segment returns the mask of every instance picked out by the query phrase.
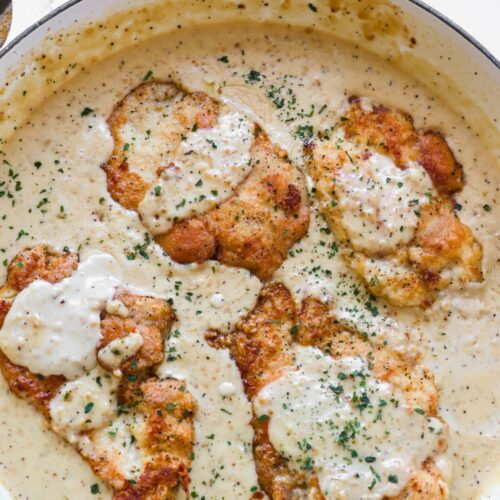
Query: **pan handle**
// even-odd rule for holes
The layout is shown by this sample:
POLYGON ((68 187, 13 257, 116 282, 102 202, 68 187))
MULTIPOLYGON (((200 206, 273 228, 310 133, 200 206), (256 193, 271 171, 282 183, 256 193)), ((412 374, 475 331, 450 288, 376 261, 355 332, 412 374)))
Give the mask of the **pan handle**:
POLYGON ((5 43, 9 43, 26 29, 30 26, 38 21, 53 10, 63 4, 67 0, 12 0, 12 20, 8 36, 5 43))

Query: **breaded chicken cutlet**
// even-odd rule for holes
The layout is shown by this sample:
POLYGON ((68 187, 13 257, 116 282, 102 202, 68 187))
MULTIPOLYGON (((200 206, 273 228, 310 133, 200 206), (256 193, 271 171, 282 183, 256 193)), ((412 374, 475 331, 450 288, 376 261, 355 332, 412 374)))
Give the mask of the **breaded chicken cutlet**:
POLYGON ((365 99, 351 98, 348 110, 337 125, 321 139, 307 146, 309 157, 308 171, 313 179, 323 215, 344 247, 343 255, 355 272, 361 276, 372 293, 398 306, 427 306, 435 300, 437 292, 455 283, 461 284, 482 279, 482 249, 469 228, 458 219, 452 196, 463 188, 463 173, 445 140, 438 132, 416 130, 410 115, 382 106, 374 106, 365 99))
MULTIPOLYGON (((252 422, 255 432, 253 448, 259 480, 262 490, 274 500, 295 499, 323 499, 316 472, 309 467, 291 468, 289 459, 280 455, 271 442, 269 435, 269 418, 260 418, 255 412, 255 399, 261 390, 281 377, 294 365, 293 346, 312 346, 320 349, 325 354, 337 360, 353 356, 368 359, 372 377, 389 383, 401 391, 411 412, 416 411, 436 418, 438 409, 438 394, 432 375, 422 366, 385 346, 373 344, 360 334, 341 326, 326 305, 316 299, 305 298, 299 311, 289 291, 282 284, 272 283, 265 286, 253 311, 239 323, 235 331, 222 337, 218 332, 207 332, 207 340, 215 347, 228 348, 240 371, 248 398, 254 403, 254 417, 252 422)), ((414 472, 402 490, 395 496, 385 498, 424 500, 439 500, 447 497, 448 488, 432 458, 428 457, 414 472)), ((445 438, 441 438, 439 446, 444 450, 446 446, 445 438)))
MULTIPOLYGON (((73 445, 101 479, 113 489, 115 500, 147 499, 152 500, 173 499, 179 487, 187 490, 189 482, 188 470, 191 462, 194 433, 192 418, 196 403, 181 381, 173 379, 160 380, 154 374, 154 369, 164 358, 164 342, 174 318, 171 307, 166 301, 152 297, 136 295, 123 288, 117 288, 114 299, 127 309, 127 313, 102 311, 100 324, 101 338, 97 350, 97 358, 102 366, 95 382, 101 387, 105 379, 116 385, 117 407, 113 411, 112 421, 101 428, 83 430, 71 439, 73 445), (114 341, 128 337, 131 333, 142 336, 141 345, 135 354, 122 360, 119 365, 108 366, 101 352, 114 341), (132 469, 124 442, 133 443, 133 451, 140 459, 135 459, 132 469)), ((54 253, 43 244, 32 249, 21 252, 10 263, 5 285, 0 290, 0 329, 18 294, 37 279, 55 283, 71 276, 78 266, 78 255, 72 252, 54 253)), ((0 367, 12 391, 18 396, 28 401, 45 417, 56 433, 69 438, 61 429, 54 428, 50 407, 51 401, 65 391, 67 381, 63 375, 41 376, 11 362, 4 353, 0 353, 0 367)), ((63 399, 71 398, 70 388, 63 399)), ((119 354, 115 347, 113 354, 119 354)))
POLYGON ((268 279, 286 257, 289 248, 306 233, 309 221, 309 209, 303 175, 287 158, 286 153, 271 142, 263 130, 224 104, 218 102, 202 92, 185 93, 172 83, 148 82, 131 91, 115 108, 108 121, 114 141, 114 152, 103 167, 106 173, 108 190, 113 199, 124 207, 138 212, 143 222, 153 233, 157 242, 173 260, 182 263, 202 262, 208 259, 215 259, 228 265, 246 268, 262 279, 268 279), (184 196, 172 204, 172 197, 166 197, 163 206, 161 200, 169 188, 174 196, 185 190, 184 196), (225 179, 227 172, 232 172, 230 180, 225 179), (223 187, 208 189, 209 184, 223 187), (175 209, 168 209, 166 205, 175 205, 175 209))

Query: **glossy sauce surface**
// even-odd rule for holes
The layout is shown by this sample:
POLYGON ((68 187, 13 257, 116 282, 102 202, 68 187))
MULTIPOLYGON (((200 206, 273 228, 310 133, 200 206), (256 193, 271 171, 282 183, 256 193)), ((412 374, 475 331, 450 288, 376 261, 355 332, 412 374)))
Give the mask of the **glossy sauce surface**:
MULTIPOLYGON (((302 145, 311 133, 333 126, 348 95, 367 95, 374 101, 401 108, 414 116, 417 126, 441 129, 465 170, 467 187, 457 197, 461 219, 471 227, 484 248, 485 283, 445 292, 429 310, 397 311, 371 298, 342 261, 335 241, 323 220, 314 213, 308 235, 291 250, 289 257, 273 277, 291 288, 297 302, 310 295, 328 300, 341 318, 354 323, 376 340, 408 350, 407 335, 424 353, 425 362, 434 370, 441 393, 441 414, 451 427, 447 458, 453 465, 451 498, 462 500, 477 497, 484 486, 494 480, 500 458, 499 364, 500 350, 496 313, 499 298, 498 261, 498 192, 500 181, 491 156, 465 122, 416 80, 357 48, 318 34, 266 25, 238 25, 180 30, 145 43, 91 66, 47 101, 2 149, 3 164, 0 179, 5 195, 0 198, 2 260, 9 261, 20 250, 39 242, 79 249, 82 258, 100 249, 114 256, 122 269, 125 283, 172 298, 178 319, 167 345, 167 358, 159 374, 183 376, 198 403, 191 493, 208 498, 248 498, 257 481, 251 448, 251 410, 236 367, 226 351, 213 350, 202 337, 207 328, 229 330, 254 305, 262 283, 246 271, 231 269, 212 262, 191 266, 176 266, 153 242, 136 214, 114 203, 107 193, 104 172, 99 168, 112 151, 112 140, 105 122, 115 104, 150 72, 156 80, 177 80, 188 90, 203 90, 235 107, 266 130, 270 137, 288 151, 292 160, 302 164, 302 145)), ((0 380, 0 480, 16 497, 37 500, 48 498, 98 498, 89 488, 98 481, 74 451, 45 429, 40 416, 8 392, 4 380, 0 380)), ((101 485, 102 498, 110 498, 109 492, 101 485)))

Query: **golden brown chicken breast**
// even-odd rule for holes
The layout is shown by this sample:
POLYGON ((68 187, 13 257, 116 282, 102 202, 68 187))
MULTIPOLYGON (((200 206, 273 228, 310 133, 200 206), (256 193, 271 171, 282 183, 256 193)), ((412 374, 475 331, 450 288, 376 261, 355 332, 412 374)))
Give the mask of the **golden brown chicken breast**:
MULTIPOLYGON (((283 285, 274 283, 264 287, 254 310, 239 324, 234 332, 225 336, 212 332, 207 333, 208 340, 216 347, 228 347, 240 370, 247 395, 254 404, 254 456, 261 487, 272 499, 307 498, 324 498, 318 474, 319 469, 304 463, 300 468, 292 467, 292 458, 279 453, 271 440, 269 430, 274 415, 259 415, 256 411, 256 400, 265 389, 294 369, 295 358, 294 349, 298 346, 319 348, 328 359, 339 360, 358 358, 366 361, 370 376, 383 383, 387 383, 402 393, 409 412, 437 418, 438 394, 432 375, 421 365, 386 346, 373 344, 359 333, 345 328, 339 324, 331 311, 318 299, 307 298, 298 311, 290 293, 283 285)), ((433 500, 446 498, 448 488, 432 458, 426 455, 410 477, 407 483, 401 485, 397 494, 383 498, 433 500)), ((352 398, 352 422, 356 422, 375 394, 364 384, 369 376, 357 371, 350 376, 362 378, 360 393, 352 398)), ((348 374, 340 373, 333 385, 323 372, 322 385, 329 385, 334 397, 343 397, 343 390, 339 381, 349 378, 348 374)), ((329 426, 333 431, 328 439, 345 445, 349 438, 355 443, 354 433, 347 438, 345 430, 339 433, 336 423, 330 421, 329 426)), ((447 446, 443 433, 437 440, 437 447, 441 452, 447 446)), ((395 403, 379 400, 380 407, 395 403)), ((397 476, 390 476, 389 482, 397 482, 397 476)), ((381 443, 374 442, 371 446, 376 449, 381 443)), ((339 422, 346 421, 338 414, 339 422)), ((368 457, 370 462, 375 461, 375 457, 368 457)), ((311 445, 298 443, 311 449, 311 445)), ((346 448, 353 452, 352 457, 356 457, 352 448, 346 448)))
POLYGON ((433 302, 438 291, 455 283, 461 284, 482 279, 481 265, 482 249, 469 228, 460 221, 455 213, 452 195, 463 188, 463 174, 444 138, 437 132, 416 130, 409 115, 381 106, 374 106, 365 99, 352 98, 347 112, 335 129, 332 135, 309 146, 309 172, 314 181, 322 212, 344 247, 343 254, 352 267, 365 281, 371 292, 398 306, 425 306, 433 302))
POLYGON ((242 114, 201 92, 185 93, 171 83, 149 82, 134 89, 116 107, 108 121, 114 141, 114 152, 103 167, 106 173, 108 190, 113 199, 128 209, 136 210, 147 228, 172 259, 180 263, 199 262, 214 258, 228 265, 247 268, 262 279, 268 279, 286 257, 289 247, 306 233, 309 220, 309 211, 304 179, 300 171, 290 163, 285 152, 271 142, 265 133, 242 114))
MULTIPOLYGON (((171 307, 164 300, 133 294, 124 288, 117 288, 115 295, 101 315, 100 327, 101 337, 97 350, 97 359, 100 365, 76 380, 69 381, 62 375, 41 376, 11 362, 4 353, 0 353, 0 367, 12 391, 20 397, 29 401, 41 412, 55 431, 73 444, 99 477, 114 489, 116 499, 145 499, 156 500, 174 498, 179 486, 187 491, 194 434, 192 419, 196 404, 182 381, 172 379, 160 380, 154 374, 154 369, 164 358, 164 342, 174 318, 171 307), (110 388, 109 397, 114 405, 108 410, 106 403, 103 407, 109 414, 101 426, 91 425, 93 419, 101 419, 103 415, 94 415, 100 408, 97 395, 101 388, 110 388), (87 387, 96 400, 86 401, 84 408, 72 408, 80 403, 79 393, 82 387, 87 387), (138 344, 127 356, 128 341, 134 336, 138 344), (74 421, 81 417, 88 414, 80 429, 74 428, 74 421), (53 402, 57 402, 57 423, 54 419, 53 402)), ((18 254, 9 265, 6 283, 0 290, 0 332, 8 313, 18 294, 37 279, 55 283, 71 276, 78 268, 78 255, 72 252, 56 253, 42 245, 18 254)))

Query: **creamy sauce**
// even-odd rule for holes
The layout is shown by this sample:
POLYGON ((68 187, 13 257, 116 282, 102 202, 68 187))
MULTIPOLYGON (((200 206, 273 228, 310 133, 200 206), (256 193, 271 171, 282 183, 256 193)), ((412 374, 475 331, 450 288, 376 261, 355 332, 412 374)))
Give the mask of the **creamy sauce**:
MULTIPOLYGON (((45 241, 57 247, 79 248, 82 261, 95 248, 110 254, 121 264, 124 282, 172 298, 178 319, 166 347, 168 357, 158 374, 182 376, 198 403, 191 492, 212 499, 248 498, 257 481, 252 455, 251 407, 245 395, 238 370, 226 351, 212 349, 202 337, 206 328, 228 329, 254 305, 261 284, 247 273, 212 264, 177 267, 145 234, 145 228, 135 213, 124 210, 110 199, 101 165, 112 151, 112 141, 105 122, 115 104, 151 70, 155 79, 179 79, 188 89, 208 91, 263 126, 271 138, 289 151, 293 160, 300 163, 303 139, 334 124, 347 95, 355 94, 404 109, 413 115, 417 126, 442 129, 466 172, 465 191, 457 196, 462 220, 471 226, 484 248, 485 283, 447 291, 429 311, 396 311, 380 301, 372 300, 339 257, 337 244, 316 213, 307 237, 296 245, 275 278, 286 283, 299 301, 310 293, 324 297, 343 320, 352 321, 374 338, 407 349, 406 334, 423 349, 425 362, 434 370, 441 391, 440 412, 451 427, 447 458, 454 464, 450 498, 461 500, 476 498, 485 486, 491 489, 500 461, 499 369, 500 347, 495 317, 499 296, 497 256, 499 175, 488 152, 466 123, 427 89, 386 62, 327 36, 286 28, 242 24, 180 31, 154 39, 92 66, 50 98, 2 148, 3 165, 0 192, 0 252, 7 263, 20 249, 45 241), (88 106, 95 112, 80 116, 88 106)), ((10 393, 0 377, 0 480, 16 498, 110 498, 110 491, 100 484, 101 495, 91 495, 90 486, 98 481, 75 452, 46 430, 40 416, 10 393)), ((120 444, 136 423, 121 416, 115 436, 100 428, 103 446, 118 453, 120 444)), ((120 456, 134 478, 140 458, 132 445, 120 456)))
POLYGON ((408 407, 401 392, 386 382, 379 381, 371 375, 367 358, 347 357, 335 360, 316 348, 298 346, 295 353, 296 369, 292 369, 262 389, 254 400, 255 415, 269 418, 269 436, 276 449, 290 460, 289 465, 298 470, 313 470, 317 473, 321 490, 326 498, 352 500, 378 499, 398 494, 423 461, 437 451, 443 425, 438 419, 426 417, 422 409, 408 407))
POLYGON ((97 364, 96 348, 101 336, 100 327, 100 314, 107 302, 112 299, 119 281, 120 272, 114 259, 110 255, 98 254, 86 259, 71 276, 53 284, 37 279, 17 295, 0 331, 0 347, 10 360, 17 364, 28 367, 31 372, 43 375, 63 375, 68 379, 74 379, 97 364))
POLYGON ((335 177, 335 202, 342 213, 342 224, 355 250, 375 254, 389 252, 399 245, 408 243, 413 239, 421 207, 428 204, 435 191, 430 178, 424 168, 414 161, 406 169, 398 168, 390 157, 375 152, 365 156, 342 138, 342 133, 333 138, 334 143, 350 153, 344 164, 338 170, 335 177))
POLYGON ((367 292, 339 254, 339 247, 326 223, 320 214, 318 205, 313 202, 313 211, 307 235, 290 249, 288 258, 276 272, 274 278, 284 284, 292 293, 297 303, 308 297, 315 297, 329 304, 335 312, 338 319, 355 328, 375 341, 409 353, 412 347, 408 345, 407 332, 393 316, 394 310, 381 302, 375 300, 367 292))
POLYGON ((236 187, 250 171, 250 147, 253 140, 253 125, 242 114, 233 111, 221 114, 213 127, 188 132, 180 143, 179 150, 173 157, 167 160, 167 167, 161 174, 158 182, 154 183, 139 206, 139 212, 144 223, 153 234, 161 234, 167 232, 175 220, 180 220, 206 211, 230 196, 236 187))
POLYGON ((50 403, 50 415, 52 419, 52 425, 57 432, 63 435, 71 442, 75 442, 79 432, 97 429, 105 426, 111 421, 115 414, 117 403, 115 393, 118 387, 118 379, 99 367, 98 367, 76 380, 64 383, 50 403))
POLYGON ((174 332, 168 345, 166 362, 159 368, 159 375, 187 379, 189 389, 198 403, 195 421, 196 442, 191 470, 191 491, 208 498, 248 498, 251 490, 258 484, 252 454, 251 407, 245 395, 238 370, 227 351, 212 349, 204 339, 204 333, 210 329, 228 333, 239 320, 253 308, 261 288, 261 282, 245 270, 230 268, 211 261, 190 270, 190 279, 187 284, 182 280, 177 281, 175 302, 178 321, 173 328, 174 332))
POLYGON ((78 441, 78 447, 85 456, 92 457, 109 457, 127 480, 136 480, 144 469, 143 461, 147 458, 137 444, 139 439, 145 434, 145 421, 144 414, 136 412, 130 412, 127 414, 121 415, 116 418, 106 427, 102 427, 97 430, 92 441, 83 435, 78 441))
POLYGON ((99 362, 108 369, 112 371, 118 369, 121 363, 138 352, 143 343, 143 336, 139 333, 132 333, 124 337, 112 340, 108 345, 98 351, 97 356, 99 362))

